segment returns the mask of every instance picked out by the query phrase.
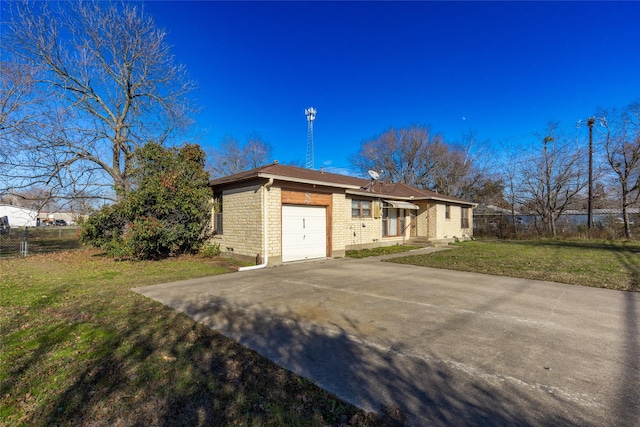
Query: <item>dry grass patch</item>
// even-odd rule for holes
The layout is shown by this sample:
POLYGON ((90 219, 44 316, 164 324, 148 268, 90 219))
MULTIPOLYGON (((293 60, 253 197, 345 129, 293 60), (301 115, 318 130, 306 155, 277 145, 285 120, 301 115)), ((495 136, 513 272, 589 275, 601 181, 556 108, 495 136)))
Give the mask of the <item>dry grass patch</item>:
POLYGON ((216 425, 272 426, 293 425, 383 425, 381 420, 341 401, 316 386, 181 314, 131 291, 132 287, 225 273, 237 268, 228 260, 185 257, 158 262, 116 262, 93 250, 76 251, 0 261, 2 360, 0 371, 0 424, 9 426, 56 425, 106 426, 111 425, 179 426, 216 425))

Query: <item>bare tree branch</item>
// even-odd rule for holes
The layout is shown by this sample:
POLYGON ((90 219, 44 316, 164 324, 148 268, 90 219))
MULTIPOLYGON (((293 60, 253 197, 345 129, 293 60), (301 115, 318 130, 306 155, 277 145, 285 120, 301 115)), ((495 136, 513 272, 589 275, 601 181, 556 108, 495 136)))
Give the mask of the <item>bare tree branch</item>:
POLYGON ((487 196, 486 191, 487 185, 496 181, 489 174, 474 149, 475 135, 471 133, 465 137, 463 142, 452 144, 446 143, 441 135, 432 133, 429 127, 413 125, 408 128, 396 129, 392 128, 373 138, 362 142, 359 152, 350 157, 351 165, 364 174, 369 170, 374 170, 380 173, 382 178, 394 182, 400 182, 422 188, 431 189, 450 195, 472 200, 487 196))
POLYGON ((2 32, 12 63, 2 67, 17 66, 22 72, 14 74, 30 82, 29 90, 19 94, 3 83, 0 125, 9 149, 1 167, 12 170, 0 183, 0 191, 42 185, 60 189, 76 188, 84 194, 95 193, 97 197, 105 197, 104 189, 113 188, 119 194, 125 194, 130 187, 134 149, 150 141, 163 143, 178 130, 186 128, 191 122, 189 115, 195 111, 187 96, 195 85, 187 76, 184 67, 175 65, 164 31, 156 28, 153 21, 139 6, 122 3, 88 1, 68 2, 12 2, 8 25, 2 32), (11 133, 7 135, 5 123, 11 124, 11 133), (37 100, 37 109, 32 103, 37 100))
POLYGON ((528 207, 539 215, 546 227, 547 235, 555 237, 557 235, 556 222, 560 215, 574 204, 587 184, 584 164, 587 157, 584 150, 576 148, 576 144, 563 137, 555 135, 556 125, 550 124, 548 134, 543 138, 542 151, 531 153, 520 165, 519 174, 521 178, 520 192, 528 199, 528 207))
POLYGON ((245 143, 241 143, 233 137, 227 136, 221 143, 219 148, 210 150, 210 164, 209 171, 212 177, 218 177, 227 176, 247 170, 258 167, 270 161, 273 149, 272 146, 255 133, 250 135, 245 143))
POLYGON ((620 111, 615 110, 599 112, 599 127, 604 131, 604 146, 608 163, 611 169, 615 172, 620 189, 622 213, 625 235, 628 239, 632 238, 628 209, 640 200, 640 101, 635 101, 620 111))

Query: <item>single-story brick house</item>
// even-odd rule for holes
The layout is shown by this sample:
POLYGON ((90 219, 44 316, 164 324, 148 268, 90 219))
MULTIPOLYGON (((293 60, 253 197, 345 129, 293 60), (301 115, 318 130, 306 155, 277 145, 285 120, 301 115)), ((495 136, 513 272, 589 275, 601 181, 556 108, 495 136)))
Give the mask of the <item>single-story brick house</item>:
POLYGON ((463 240, 471 237, 473 228, 472 210, 477 204, 399 183, 388 183, 290 166, 275 163, 210 181, 214 197, 212 225, 215 230, 213 240, 224 253, 249 260, 259 259, 263 264, 276 265, 284 262, 327 257, 343 257, 346 250, 406 243, 463 240))

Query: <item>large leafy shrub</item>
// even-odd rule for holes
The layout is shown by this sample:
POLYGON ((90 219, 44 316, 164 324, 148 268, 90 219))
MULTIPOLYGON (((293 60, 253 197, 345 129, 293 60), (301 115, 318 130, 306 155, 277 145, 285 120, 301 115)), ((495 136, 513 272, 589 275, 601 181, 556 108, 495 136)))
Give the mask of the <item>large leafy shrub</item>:
POLYGON ((140 259, 160 258, 183 253, 195 252, 208 236, 207 230, 209 225, 211 192, 208 186, 208 174, 204 169, 205 153, 196 145, 186 145, 180 148, 165 148, 155 143, 149 143, 135 152, 135 166, 132 172, 134 187, 115 204, 104 208, 89 217, 85 223, 81 235, 83 242, 103 248, 112 256, 140 259))

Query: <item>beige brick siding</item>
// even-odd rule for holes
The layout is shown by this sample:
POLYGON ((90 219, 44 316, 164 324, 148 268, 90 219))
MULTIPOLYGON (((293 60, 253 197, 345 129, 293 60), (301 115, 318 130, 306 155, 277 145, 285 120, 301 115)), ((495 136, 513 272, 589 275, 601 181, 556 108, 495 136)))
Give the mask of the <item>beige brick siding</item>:
POLYGON ((435 207, 435 216, 438 226, 433 239, 452 239, 456 238, 461 239, 466 239, 471 237, 473 224, 472 225, 471 209, 469 209, 469 228, 465 229, 461 229, 461 206, 450 205, 450 219, 446 218, 446 204, 437 204, 435 207))
MULTIPOLYGON (((369 248, 379 246, 385 246, 398 244, 402 244, 410 234, 410 228, 408 227, 410 220, 409 211, 403 210, 405 217, 405 225, 404 236, 382 237, 382 217, 376 218, 352 218, 351 207, 351 198, 346 198, 346 211, 344 218, 346 236, 345 241, 345 247, 347 250, 352 249, 369 248)), ((359 199, 355 196, 354 199, 359 199)))
POLYGON ((223 234, 214 236, 213 241, 219 244, 222 253, 244 256, 253 258, 258 254, 263 254, 262 226, 262 186, 256 185, 254 186, 224 191, 222 195, 223 213, 223 234))
POLYGON ((417 215, 417 232, 416 230, 417 237, 422 237, 431 238, 430 228, 430 224, 435 224, 430 216, 433 212, 432 213, 433 207, 429 203, 422 202, 418 203, 419 208, 417 215))
POLYGON ((340 257, 344 256, 345 247, 348 243, 349 232, 348 227, 348 222, 351 215, 351 200, 346 198, 345 194, 337 193, 332 193, 332 257, 340 257))
POLYGON ((439 209, 437 204, 431 204, 429 208, 427 216, 428 220, 428 239, 439 239, 441 229, 444 216, 444 211, 442 210, 443 206, 439 209), (441 211, 442 213, 442 218, 439 217, 438 212, 441 211))
POLYGON ((267 194, 268 218, 268 228, 269 232, 268 239, 268 245, 269 257, 281 256, 282 238, 282 219, 281 196, 281 189, 278 187, 271 187, 267 194))

